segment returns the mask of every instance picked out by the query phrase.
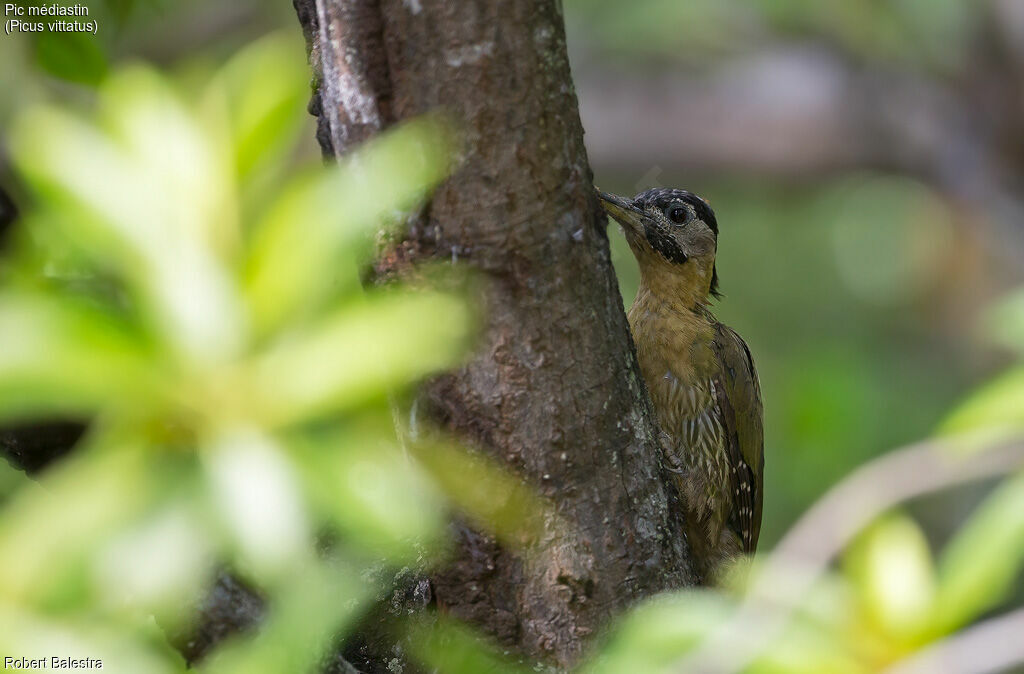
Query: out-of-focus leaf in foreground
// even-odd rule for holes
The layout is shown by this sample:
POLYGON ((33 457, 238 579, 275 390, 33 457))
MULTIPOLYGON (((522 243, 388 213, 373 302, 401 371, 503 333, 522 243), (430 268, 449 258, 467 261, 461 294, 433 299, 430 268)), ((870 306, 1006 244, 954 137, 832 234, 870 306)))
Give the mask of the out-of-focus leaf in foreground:
POLYGON ((228 62, 217 75, 220 86, 208 88, 204 109, 223 124, 222 132, 229 141, 236 172, 244 183, 261 190, 271 187, 269 181, 280 177, 299 134, 306 128, 303 120, 294 114, 297 107, 304 105, 307 92, 293 84, 309 77, 306 63, 294 58, 281 58, 282 52, 295 47, 291 41, 280 35, 271 35, 245 48, 228 62))
POLYGON ((156 370, 147 344, 117 319, 70 299, 61 300, 49 295, 0 289, 0 340, 4 344, 0 356, 0 417, 51 413, 92 414, 107 406, 118 405, 129 407, 138 399, 152 399, 159 395, 156 370))
POLYGON ((71 32, 44 32, 34 36, 35 57, 38 64, 43 70, 52 75, 65 80, 90 85, 96 85, 106 73, 108 65, 106 55, 93 35, 87 33, 71 32))
POLYGON ((892 516, 877 522, 862 534, 846 555, 847 576, 853 581, 865 619, 886 633, 905 640, 910 640, 921 634, 931 619, 935 592, 935 574, 930 550, 923 534, 910 518, 892 516))
MULTIPOLYGON (((103 662, 103 670, 136 674, 176 674, 188 671, 181 656, 162 643, 152 629, 145 625, 120 626, 102 625, 85 617, 58 619, 32 612, 25 607, 0 602, 0 646, 5 653, 62 654, 83 654, 75 658, 80 661, 87 657, 103 662)), ((64 671, 48 667, 45 671, 64 671)), ((90 669, 99 669, 93 664, 90 669)))
POLYGON ((337 260, 340 251, 357 245, 366 233, 379 228, 382 222, 393 221, 423 197, 427 188, 437 183, 447 172, 447 158, 451 145, 451 133, 441 120, 427 118, 409 123, 402 128, 374 142, 368 151, 360 151, 351 156, 337 169, 299 178, 285 187, 280 200, 268 208, 264 217, 256 224, 246 266, 245 289, 257 331, 278 328, 284 322, 303 318, 312 310, 319 308, 335 287, 350 288, 356 277, 352 268, 330 269, 329 260, 337 260), (342 206, 327 212, 317 206, 327 200, 342 206), (300 229, 294 223, 304 223, 300 229))
MULTIPOLYGON (((445 491, 454 507, 472 522, 491 531, 504 543, 514 548, 520 548, 539 537, 543 529, 541 515, 553 516, 553 508, 546 508, 535 492, 529 489, 488 457, 478 454, 467 454, 463 449, 444 442, 425 442, 414 445, 412 449, 422 466, 445 491)), ((565 522, 557 526, 567 526, 565 522)))
POLYGON ((639 608, 623 619, 611 635, 606 646, 585 671, 592 674, 609 674, 626 670, 642 673, 667 672, 676 660, 688 653, 728 617, 733 606, 727 598, 710 593, 685 592, 651 601, 639 608))
POLYGON ((940 430, 945 434, 969 433, 982 435, 992 440, 1024 433, 1024 367, 1019 367, 1000 376, 974 393, 948 416, 940 430))
POLYGON ((514 662, 511 658, 464 627, 449 619, 440 617, 435 624, 423 623, 415 627, 412 631, 413 642, 417 657, 436 671, 448 674, 475 674, 481 672, 487 672, 491 674, 523 674, 538 670, 514 662))
MULTIPOLYGON (((1010 437, 1024 435, 1024 366, 1017 365, 978 389, 949 414, 938 430, 944 435, 972 435, 981 439, 976 445, 985 441, 996 441, 1010 437)), ((993 343, 1015 352, 1018 357, 1024 356, 1024 289, 1018 289, 997 301, 985 311, 982 326, 986 335, 993 343)))
POLYGON ((947 546, 940 560, 937 610, 933 618, 936 631, 945 632, 959 628, 1005 600, 1024 566, 1024 476, 1019 476, 1001 485, 981 506, 947 546))
POLYGON ((403 567, 440 552, 449 495, 459 490, 459 451, 450 448, 445 466, 423 464, 404 450, 388 415, 388 399, 422 377, 460 363, 475 323, 462 297, 448 292, 392 288, 366 293, 357 279, 376 232, 399 223, 447 173, 453 133, 438 119, 415 120, 368 144, 340 166, 288 173, 287 163, 307 95, 301 46, 272 36, 243 50, 191 97, 151 68, 133 65, 101 83, 93 115, 50 105, 25 110, 10 130, 12 156, 37 202, 14 239, 0 287, 0 419, 70 415, 94 420, 84 445, 35 484, 4 465, 0 485, 0 643, 4 651, 96 654, 114 671, 179 672, 183 664, 151 621, 177 634, 188 626, 218 564, 227 564, 265 594, 269 613, 257 634, 237 637, 202 665, 211 672, 307 672, 378 589, 365 580, 366 560, 403 567), (328 531, 330 553, 317 552, 317 537, 328 531))
POLYGON ((1024 357, 1024 288, 1019 288, 999 300, 985 312, 983 327, 987 336, 995 343, 1013 351, 1020 357, 1024 357))
MULTIPOLYGON (((608 674, 627 671, 642 674, 667 674, 680 671, 680 663, 697 651, 703 642, 725 626, 736 613, 736 598, 714 590, 688 590, 656 598, 644 604, 623 619, 609 637, 606 645, 582 670, 588 674, 608 674)), ((837 635, 817 624, 806 621, 797 621, 772 640, 771 647, 762 653, 743 671, 812 674, 816 672, 855 673, 862 671, 838 643, 837 635)))
POLYGON ((444 525, 443 499, 437 483, 431 480, 420 464, 409 459, 397 439, 387 437, 392 421, 383 415, 365 415, 359 424, 334 431, 329 438, 319 435, 291 440, 294 449, 302 458, 301 465, 306 472, 305 481, 311 503, 345 540, 358 541, 361 546, 396 561, 414 563, 419 555, 441 538, 444 525), (353 439, 370 434, 378 439, 375 443, 354 443, 353 439))
POLYGON ((292 566, 291 573, 276 589, 271 601, 270 615, 259 634, 253 639, 233 639, 199 669, 212 674, 272 674, 313 671, 330 646, 335 635, 346 628, 359 611, 373 587, 359 580, 358 568, 342 566, 318 559, 308 559, 303 563, 292 566))

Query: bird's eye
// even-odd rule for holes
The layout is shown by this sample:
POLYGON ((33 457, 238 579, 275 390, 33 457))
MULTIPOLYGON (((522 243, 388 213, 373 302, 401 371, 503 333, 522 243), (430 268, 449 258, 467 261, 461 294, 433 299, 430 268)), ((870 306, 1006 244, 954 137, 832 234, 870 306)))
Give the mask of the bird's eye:
POLYGON ((684 207, 680 205, 670 205, 665 212, 667 217, 673 222, 677 224, 686 224, 689 218, 689 211, 684 207))

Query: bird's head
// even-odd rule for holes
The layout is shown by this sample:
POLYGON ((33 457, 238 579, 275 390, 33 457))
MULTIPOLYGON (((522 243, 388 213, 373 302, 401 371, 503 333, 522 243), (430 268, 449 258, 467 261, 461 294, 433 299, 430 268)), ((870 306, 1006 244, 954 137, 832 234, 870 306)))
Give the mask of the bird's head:
POLYGON ((709 204, 702 198, 686 190, 657 188, 643 191, 631 200, 598 190, 598 195, 606 212, 622 226, 626 238, 639 264, 643 284, 655 293, 687 300, 694 304, 706 302, 708 295, 718 296, 717 277, 715 266, 718 232, 717 220, 709 204))

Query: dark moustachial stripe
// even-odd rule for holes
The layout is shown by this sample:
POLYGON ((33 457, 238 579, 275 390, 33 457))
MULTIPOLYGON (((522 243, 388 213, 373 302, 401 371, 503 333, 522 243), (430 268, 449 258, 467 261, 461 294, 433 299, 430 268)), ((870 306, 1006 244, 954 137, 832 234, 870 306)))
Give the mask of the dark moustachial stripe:
POLYGON ((688 258, 685 253, 675 240, 668 234, 655 226, 645 226, 645 236, 651 247, 667 260, 672 263, 681 264, 686 262, 688 258))

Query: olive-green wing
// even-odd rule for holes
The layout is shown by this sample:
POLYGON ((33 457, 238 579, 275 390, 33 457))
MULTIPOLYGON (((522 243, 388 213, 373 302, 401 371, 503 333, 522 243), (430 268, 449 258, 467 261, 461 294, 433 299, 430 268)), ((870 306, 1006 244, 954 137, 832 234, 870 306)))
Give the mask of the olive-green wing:
POLYGON ((716 335, 712 344, 720 366, 719 375, 716 379, 716 393, 723 426, 726 432, 726 447, 729 454, 733 495, 733 506, 729 518, 729 524, 741 539, 745 552, 753 552, 756 548, 761 525, 763 490, 763 418, 761 394, 757 375, 750 352, 744 341, 733 330, 719 323, 716 327, 716 335))

